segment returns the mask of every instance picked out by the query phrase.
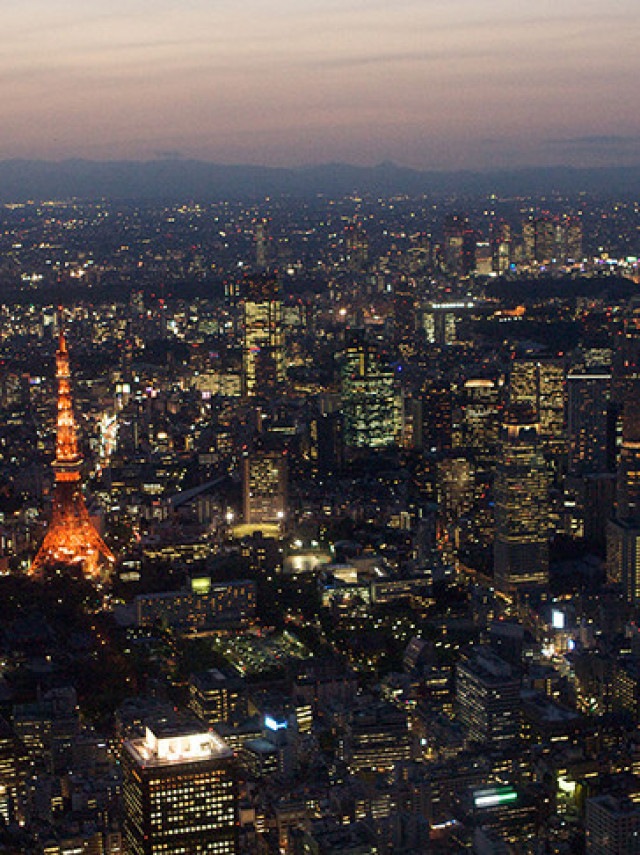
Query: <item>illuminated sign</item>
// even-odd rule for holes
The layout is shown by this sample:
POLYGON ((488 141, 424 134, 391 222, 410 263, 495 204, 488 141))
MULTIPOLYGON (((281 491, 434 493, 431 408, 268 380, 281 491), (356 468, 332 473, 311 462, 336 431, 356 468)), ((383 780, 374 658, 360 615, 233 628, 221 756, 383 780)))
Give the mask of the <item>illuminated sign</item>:
POLYGON ((492 807, 515 802, 519 798, 517 793, 512 787, 497 787, 483 790, 475 791, 473 795, 475 808, 481 808, 492 807))
POLYGON ((204 595, 209 593, 211 589, 211 581, 210 577, 193 577, 191 580, 191 588, 193 593, 197 594, 204 595))
POLYGON ((265 727, 275 732, 287 728, 288 724, 286 720, 282 721, 279 721, 272 717, 267 715, 264 720, 265 727))
POLYGON ((561 610, 553 609, 552 612, 552 628, 559 630, 563 630, 565 627, 565 615, 561 610))

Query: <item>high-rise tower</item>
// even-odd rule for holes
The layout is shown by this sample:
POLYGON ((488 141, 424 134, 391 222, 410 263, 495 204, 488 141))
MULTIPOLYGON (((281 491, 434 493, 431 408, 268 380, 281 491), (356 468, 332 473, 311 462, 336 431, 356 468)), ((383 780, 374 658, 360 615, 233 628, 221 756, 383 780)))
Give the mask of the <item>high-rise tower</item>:
POLYGON ((548 582, 549 557, 548 552, 548 478, 546 464, 538 445, 539 427, 534 414, 525 407, 512 406, 506 415, 502 430, 501 455, 496 472, 495 489, 495 527, 494 558, 496 587, 504 592, 541 586, 548 582))
POLYGON ((607 556, 608 574, 611 581, 621 583, 628 602, 636 606, 640 605, 640 380, 636 379, 634 384, 628 385, 631 393, 624 405, 622 445, 617 476, 616 502, 617 506, 615 517, 609 524, 607 539, 607 556))
POLYGON ((146 728, 145 737, 125 741, 122 752, 125 850, 130 855, 159 855, 163 853, 178 855, 235 855, 238 851, 236 818, 237 814, 237 793, 233 752, 219 736, 185 722, 158 722, 146 728))
POLYGON ((51 521, 43 542, 29 570, 30 575, 41 576, 47 567, 63 565, 80 569, 85 576, 92 579, 101 579, 115 559, 113 555, 91 523, 82 493, 81 472, 82 458, 78 449, 75 420, 73 412, 70 385, 69 355, 64 333, 60 333, 58 349, 56 355, 56 373, 58 385, 56 456, 53 466, 54 476, 53 508, 51 521))
POLYGON ((348 330, 346 334, 344 361, 342 368, 342 397, 344 421, 344 437, 346 446, 354 448, 380 449, 393 445, 397 435, 396 414, 396 404, 393 371, 385 365, 375 345, 368 340, 362 330, 348 330))
POLYGON ((282 384, 285 378, 284 340, 281 296, 279 285, 275 277, 267 272, 247 279, 244 284, 243 319, 243 339, 242 392, 245 397, 273 394, 282 384))
POLYGON ((282 525, 285 518, 287 485, 287 455, 280 450, 272 450, 256 447, 243 458, 242 467, 244 522, 251 525, 282 525))

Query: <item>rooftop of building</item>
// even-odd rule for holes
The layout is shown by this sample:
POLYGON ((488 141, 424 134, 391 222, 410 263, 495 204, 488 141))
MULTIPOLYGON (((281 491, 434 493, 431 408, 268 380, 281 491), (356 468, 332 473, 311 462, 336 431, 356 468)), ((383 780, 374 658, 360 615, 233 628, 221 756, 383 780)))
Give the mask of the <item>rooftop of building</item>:
POLYGON ((501 681, 513 679, 515 678, 511 665, 487 647, 475 648, 469 658, 461 663, 462 667, 483 679, 489 681, 496 680, 501 681))
POLYGON ((231 759, 233 752, 222 738, 210 731, 202 731, 193 721, 163 720, 146 727, 145 736, 125 741, 124 746, 139 767, 163 767, 193 763, 216 759, 231 759))

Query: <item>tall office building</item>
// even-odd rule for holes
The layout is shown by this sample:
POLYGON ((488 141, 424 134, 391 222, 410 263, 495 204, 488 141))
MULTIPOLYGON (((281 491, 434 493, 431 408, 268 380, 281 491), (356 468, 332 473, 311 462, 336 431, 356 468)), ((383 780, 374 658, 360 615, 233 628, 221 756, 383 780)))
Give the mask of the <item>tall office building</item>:
POLYGON ((628 602, 634 605, 640 604, 640 379, 636 379, 634 386, 630 387, 632 393, 624 406, 622 444, 617 476, 615 517, 609 524, 607 540, 607 555, 608 575, 611 580, 622 584, 628 602))
POLYGON ((437 463, 437 496, 441 520, 446 524, 454 522, 470 511, 473 505, 474 489, 474 468, 471 462, 465 458, 461 457, 447 457, 437 463))
POLYGON ((416 283, 414 279, 403 276, 395 283, 393 292, 394 296, 394 308, 395 338, 403 353, 412 353, 415 348, 415 337, 417 320, 416 305, 416 283))
POLYGON ((252 525, 281 525, 285 517, 287 498, 287 476, 288 472, 287 457, 283 450, 268 449, 257 447, 245 454, 242 464, 244 523, 252 525))
POLYGON ((506 745, 518 738, 520 727, 520 679, 513 671, 510 665, 489 649, 477 648, 470 657, 459 662, 456 668, 456 701, 459 719, 466 728, 469 740, 496 746, 506 745))
POLYGON ((0 822, 7 825, 22 819, 22 808, 21 801, 25 793, 24 783, 30 766, 26 749, 4 719, 0 718, 0 822))
POLYGON ((356 774, 365 770, 389 771, 398 763, 409 761, 411 757, 412 736, 410 731, 406 712, 398 709, 389 703, 380 702, 353 713, 347 725, 344 743, 344 757, 352 773, 356 774))
POLYGON ((637 804, 629 799, 619 799, 610 794, 605 794, 587 799, 586 804, 586 850, 589 855, 638 855, 640 851, 640 809, 637 804))
POLYGON ((572 370, 567 377, 568 395, 567 410, 568 474, 582 476, 592 473, 606 472, 607 468, 608 448, 609 407, 611 388, 611 371, 604 369, 591 368, 583 370, 572 370))
POLYGON ((566 391, 566 370, 564 362, 561 358, 546 357, 538 360, 538 413, 540 424, 540 437, 544 447, 553 453, 559 454, 565 450, 565 413, 566 391))
POLYGON ((582 224, 580 220, 574 217, 554 217, 546 214, 539 217, 530 219, 524 222, 522 230, 526 262, 547 265, 553 263, 567 264, 578 261, 582 258, 582 224))
POLYGON ((342 369, 342 398, 344 422, 344 440, 347 447, 377 449, 393 445, 399 430, 399 408, 396 400, 393 371, 385 365, 375 345, 368 341, 362 330, 349 330, 346 337, 344 363, 342 369))
POLYGON ((492 467, 495 461, 501 417, 502 401, 502 390, 498 381, 487 378, 471 378, 464 382, 462 410, 462 445, 472 453, 475 461, 485 467, 492 467))
POLYGON ((511 365, 509 373, 509 404, 521 406, 526 404, 534 413, 538 413, 539 387, 538 364, 537 359, 515 359, 511 365))
POLYGON ((244 283, 243 316, 242 377, 242 393, 246 398, 258 395, 271 394, 279 388, 285 379, 284 344, 282 305, 279 285, 275 277, 267 273, 256 276, 248 277, 244 283))
POLYGON ((618 468, 617 489, 617 508, 616 515, 619 520, 640 521, 640 379, 636 381, 633 393, 625 405, 623 416, 623 426, 622 443, 618 468))
POLYGON ((423 387, 423 443, 425 450, 433 452, 447 452, 453 450, 453 391, 449 385, 440 385, 428 386, 423 387))
POLYGON ((254 233, 256 258, 255 260, 256 266, 259 271, 263 271, 267 268, 268 228, 268 219, 261 218, 255 221, 255 229, 254 233))
POLYGON ((492 264, 494 273, 502 274, 506 273, 509 269, 512 258, 512 239, 511 226, 502 220, 492 223, 491 234, 492 264))
POLYGON ((369 258, 369 240, 364 230, 360 224, 356 223, 352 223, 345 228, 344 238, 345 254, 345 260, 349 268, 355 272, 365 270, 367 266, 369 258))
POLYGON ((640 297, 631 300, 624 313, 615 339, 614 360, 614 374, 613 389, 615 401, 623 406, 633 390, 635 382, 640 376, 640 297))
POLYGON ((555 230, 552 218, 545 216, 527 220, 523 225, 523 238, 526 260, 531 263, 548 264, 555 256, 554 248, 555 240, 555 230))
POLYGON ((548 477, 546 464, 539 446, 539 426, 530 410, 525 407, 512 407, 507 411, 501 433, 501 446, 495 481, 495 516, 494 571, 496 586, 505 592, 545 585, 548 580, 549 553, 548 544, 549 511, 548 504, 548 477))
POLYGON ((511 404, 529 406, 537 416, 540 427, 540 440, 546 449, 555 454, 561 453, 564 447, 564 421, 566 380, 564 362, 561 358, 545 357, 541 358, 515 359, 511 366, 509 382, 509 398, 511 404))
POLYGON ((467 226, 467 222, 466 218, 456 215, 448 215, 445 220, 444 229, 444 260, 446 271, 453 275, 461 275, 463 271, 463 257, 464 233, 467 226))
POLYGON ((343 461, 343 421, 340 413, 320 413, 309 422, 309 451, 311 460, 315 470, 323 474, 333 474, 341 468, 343 461))
POLYGON ((122 754, 125 851, 130 855, 206 855, 235 855, 238 851, 236 818, 237 812, 237 796, 233 753, 222 739, 210 732, 200 732, 191 725, 174 723, 147 727, 144 737, 125 741, 122 754))
POLYGON ((475 245, 474 256, 475 265, 472 272, 479 276, 490 276, 493 271, 493 251, 491 245, 488 241, 481 240, 477 240, 475 245))
POLYGON ((243 678, 229 673, 224 673, 216 668, 208 670, 191 675, 189 682, 189 706, 198 717, 209 727, 214 727, 221 723, 227 723, 236 718, 247 717, 247 704, 244 691, 245 687, 243 678))
POLYGON ((583 255, 583 230, 581 220, 576 217, 564 216, 559 223, 557 234, 557 241, 561 249, 561 258, 566 263, 577 262, 581 260, 583 255))
POLYGON ((439 303, 437 304, 432 304, 425 309, 422 314, 422 322, 427 342, 430 344, 435 344, 440 346, 453 344, 456 340, 456 318, 455 309, 457 304, 447 304, 439 303))

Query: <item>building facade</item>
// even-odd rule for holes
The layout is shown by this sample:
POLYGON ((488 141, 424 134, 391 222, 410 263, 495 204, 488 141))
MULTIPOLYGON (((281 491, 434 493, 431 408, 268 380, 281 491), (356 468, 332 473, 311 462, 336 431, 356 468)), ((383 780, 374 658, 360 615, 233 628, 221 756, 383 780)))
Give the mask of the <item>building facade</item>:
POLYGON ((198 732, 192 728, 173 725, 166 727, 147 728, 144 737, 125 741, 122 753, 125 851, 130 855, 234 855, 238 852, 236 817, 237 813, 237 792, 232 751, 223 740, 209 732, 198 732))

